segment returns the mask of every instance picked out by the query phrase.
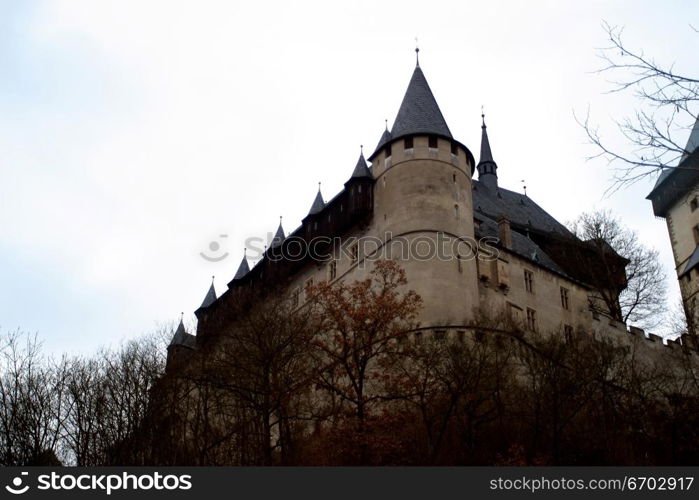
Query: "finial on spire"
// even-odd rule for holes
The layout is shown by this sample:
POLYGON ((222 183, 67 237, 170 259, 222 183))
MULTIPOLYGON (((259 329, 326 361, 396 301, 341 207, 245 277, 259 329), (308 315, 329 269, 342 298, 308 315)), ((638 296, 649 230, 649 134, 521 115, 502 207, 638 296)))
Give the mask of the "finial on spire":
POLYGON ((525 183, 526 181, 524 180, 519 181, 523 184, 524 195, 527 196, 527 191, 526 193, 527 187, 525 183))
POLYGON ((180 321, 182 324, 183 320, 184 312, 181 312, 181 321, 180 321))
POLYGON ((319 180, 318 185, 318 190, 320 193, 321 189, 321 183, 319 180))
POLYGON ((388 121, 386 117, 385 122, 385 130, 388 131, 388 127, 387 123, 388 121))
POLYGON ((212 285, 213 285, 215 277, 216 276, 212 275, 212 285))
POLYGON ((360 145, 360 155, 363 156, 363 145, 360 145))
POLYGON ((482 126, 484 128, 486 127, 484 119, 484 107, 482 104, 481 108, 482 126))
POLYGON ((418 44, 418 39, 419 38, 415 37, 416 46, 415 50, 416 54, 416 67, 419 67, 419 52, 420 50, 418 44))

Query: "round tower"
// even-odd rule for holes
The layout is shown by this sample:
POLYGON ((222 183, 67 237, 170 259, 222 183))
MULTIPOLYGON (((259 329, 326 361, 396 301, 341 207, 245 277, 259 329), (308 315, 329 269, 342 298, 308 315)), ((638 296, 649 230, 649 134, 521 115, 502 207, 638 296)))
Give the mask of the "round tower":
POLYGON ((374 226, 379 236, 387 242, 387 256, 399 260, 406 271, 410 287, 422 296, 424 304, 421 325, 425 327, 444 325, 462 325, 478 304, 477 269, 472 248, 474 233, 471 178, 475 167, 474 157, 469 149, 453 137, 440 110, 421 69, 417 63, 391 131, 385 131, 375 151, 369 158, 375 180, 374 193, 374 226))

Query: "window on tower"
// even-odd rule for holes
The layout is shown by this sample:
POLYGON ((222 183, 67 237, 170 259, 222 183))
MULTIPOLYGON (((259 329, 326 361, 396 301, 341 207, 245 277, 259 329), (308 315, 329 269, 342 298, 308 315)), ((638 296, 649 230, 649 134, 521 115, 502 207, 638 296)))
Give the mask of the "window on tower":
POLYGON ((433 135, 429 135, 431 136, 428 136, 428 147, 434 149, 436 149, 438 146, 438 140, 437 136, 433 135))
POLYGON ((409 150, 413 149, 414 145, 413 144, 413 138, 411 135, 410 137, 406 137, 404 140, 404 148, 405 150, 409 150))
POLYGON ((386 158, 390 158, 392 155, 392 146, 393 145, 389 144, 385 147, 385 156, 386 158))
POLYGON ((451 154, 456 155, 458 155, 458 148, 456 143, 454 142, 452 142, 451 145, 451 154))

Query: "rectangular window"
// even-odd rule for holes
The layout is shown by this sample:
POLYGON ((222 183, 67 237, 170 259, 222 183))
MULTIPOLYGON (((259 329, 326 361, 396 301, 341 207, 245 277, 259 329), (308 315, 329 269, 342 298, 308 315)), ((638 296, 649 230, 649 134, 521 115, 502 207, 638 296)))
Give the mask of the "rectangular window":
POLYGON ((431 135, 429 136, 428 137, 428 147, 434 149, 436 149, 438 146, 438 140, 437 136, 431 135))
POLYGON ((530 331, 535 332, 537 328, 536 317, 536 311, 532 309, 528 308, 527 309, 527 329, 530 331))
POLYGON ((451 145, 451 154, 456 155, 458 155, 458 148, 456 143, 454 142, 452 142, 451 145))
POLYGON ((560 290, 561 304, 564 309, 568 310, 569 308, 569 290, 561 286, 560 290))
POLYGON ((414 333, 414 339, 416 343, 418 343, 422 342, 423 331, 418 331, 414 333))
POLYGON ((391 144, 390 144, 385 147, 385 156, 386 158, 390 158, 392 155, 392 148, 391 144))
POLYGON ((524 270, 524 274, 525 288, 527 292, 532 293, 533 293, 533 275, 532 271, 524 270))
POLYGON ((445 341, 447 337, 447 331, 445 330, 435 330, 434 332, 436 340, 441 341, 445 341))
POLYGON ((696 210, 698 205, 698 202, 697 197, 695 197, 691 200, 690 204, 690 208, 692 212, 696 210))
POLYGON ((413 138, 411 135, 410 137, 406 137, 404 140, 404 149, 409 150, 409 149, 413 149, 413 138))
POLYGON ((456 340, 460 343, 464 343, 466 338, 466 333, 464 330, 460 330, 456 332, 456 340))
POLYGON ((329 281, 331 281, 335 279, 337 274, 337 262, 333 260, 330 264, 329 269, 329 281))
POLYGON ((569 343, 572 342, 573 338, 573 327, 570 325, 564 325, 564 333, 565 341, 569 343))

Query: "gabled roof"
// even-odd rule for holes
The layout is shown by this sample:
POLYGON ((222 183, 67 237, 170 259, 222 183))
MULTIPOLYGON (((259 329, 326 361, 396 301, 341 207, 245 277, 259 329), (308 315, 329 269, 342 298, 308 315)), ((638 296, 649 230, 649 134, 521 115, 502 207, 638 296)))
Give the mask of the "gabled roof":
POLYGON ((473 180, 473 207, 474 211, 495 220, 502 214, 506 215, 513 225, 530 228, 535 231, 544 232, 554 232, 563 235, 571 235, 570 231, 542 208, 525 195, 502 188, 491 189, 482 182, 473 180))
POLYGON ((201 308, 205 308, 209 306, 214 302, 218 299, 217 298, 213 282, 212 282, 210 287, 200 307, 201 308))
POLYGON ((391 130, 391 135, 394 139, 406 135, 422 133, 440 135, 452 139, 452 135, 420 67, 416 66, 391 130))
MULTIPOLYGON (((532 261, 561 275, 566 276, 568 275, 531 239, 515 231, 512 231, 512 247, 509 249, 514 253, 530 261, 532 261)), ((499 228, 497 222, 491 218, 486 216, 482 216, 478 218, 481 222, 477 230, 477 236, 482 237, 487 236, 499 239, 499 228)))
POLYGON ((244 256, 238 269, 233 279, 234 280, 240 279, 244 277, 250 270, 246 257, 247 256, 244 256))
POLYGON ((322 211, 325 206, 325 202, 324 202, 319 186, 319 189, 311 207, 309 211, 309 215, 317 214, 322 211))

